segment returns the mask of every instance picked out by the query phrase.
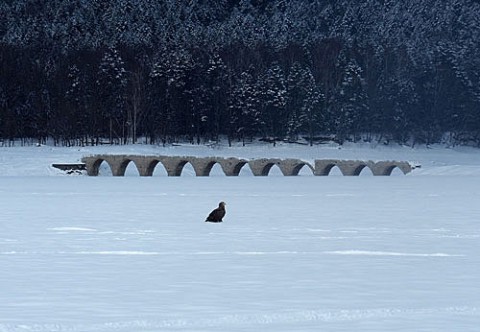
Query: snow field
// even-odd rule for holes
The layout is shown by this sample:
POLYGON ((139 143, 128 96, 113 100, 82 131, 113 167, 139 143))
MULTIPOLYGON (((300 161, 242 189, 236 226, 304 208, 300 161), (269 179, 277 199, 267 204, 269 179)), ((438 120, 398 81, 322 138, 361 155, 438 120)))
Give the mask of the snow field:
POLYGON ((168 178, 53 176, 11 176, 1 178, 0 203, 2 231, 0 235, 0 285, 0 331, 360 331, 477 331, 480 321, 479 217, 479 178, 463 176, 351 177, 191 177, 168 178), (205 217, 221 200, 227 201, 227 215, 223 224, 203 223, 205 217))

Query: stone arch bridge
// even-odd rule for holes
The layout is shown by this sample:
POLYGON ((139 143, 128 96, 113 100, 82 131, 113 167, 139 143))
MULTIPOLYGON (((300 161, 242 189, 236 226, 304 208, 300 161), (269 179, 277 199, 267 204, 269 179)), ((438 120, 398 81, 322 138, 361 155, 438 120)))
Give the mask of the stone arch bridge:
POLYGON ((315 160, 314 165, 298 159, 281 159, 273 158, 251 159, 211 157, 173 156, 150 156, 128 155, 94 155, 81 158, 89 176, 98 176, 100 166, 104 161, 109 165, 113 176, 124 176, 127 166, 132 162, 136 167, 140 176, 152 176, 155 168, 158 164, 162 164, 169 176, 180 176, 184 167, 187 163, 191 164, 197 176, 209 176, 214 165, 219 164, 226 176, 238 176, 242 168, 247 164, 254 176, 267 176, 271 168, 276 165, 285 176, 294 176, 299 174, 300 170, 304 167, 310 168, 315 176, 327 176, 333 167, 338 167, 344 176, 358 176, 364 168, 369 168, 374 176, 389 176, 396 167, 406 174, 411 172, 413 168, 408 162, 396 161, 370 161, 325 159, 315 160))

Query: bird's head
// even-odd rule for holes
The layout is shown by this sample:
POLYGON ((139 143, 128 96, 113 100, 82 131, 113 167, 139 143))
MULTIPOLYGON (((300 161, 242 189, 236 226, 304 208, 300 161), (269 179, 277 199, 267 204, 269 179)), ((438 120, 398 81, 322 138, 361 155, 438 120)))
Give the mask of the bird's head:
POLYGON ((219 203, 219 207, 220 207, 224 208, 226 205, 226 203, 222 201, 222 202, 219 203))

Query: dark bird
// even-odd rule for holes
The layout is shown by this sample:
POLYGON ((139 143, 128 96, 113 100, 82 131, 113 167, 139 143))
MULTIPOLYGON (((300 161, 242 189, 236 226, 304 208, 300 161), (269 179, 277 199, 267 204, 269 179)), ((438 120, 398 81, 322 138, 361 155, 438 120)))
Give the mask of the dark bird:
POLYGON ((224 202, 220 202, 219 205, 219 207, 213 210, 208 216, 205 221, 206 222, 222 222, 222 220, 226 213, 225 207, 226 203, 224 202))

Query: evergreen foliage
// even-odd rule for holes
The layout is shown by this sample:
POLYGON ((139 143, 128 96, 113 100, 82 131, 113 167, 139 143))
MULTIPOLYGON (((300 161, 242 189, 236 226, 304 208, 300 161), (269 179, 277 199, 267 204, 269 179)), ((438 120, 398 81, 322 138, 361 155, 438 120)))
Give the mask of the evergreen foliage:
POLYGON ((166 143, 186 138, 194 144, 227 136, 230 142, 259 136, 271 141, 304 137, 313 145, 327 136, 341 142, 369 137, 403 143, 435 143, 447 134, 457 143, 480 143, 480 4, 475 0, 335 1, 313 0, 197 0, 187 1, 165 0, 8 0, 0 4, 0 140, 35 139, 41 142, 49 138, 65 145, 110 143, 125 144, 143 138, 149 143, 166 143))

